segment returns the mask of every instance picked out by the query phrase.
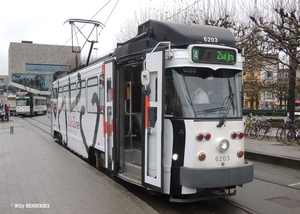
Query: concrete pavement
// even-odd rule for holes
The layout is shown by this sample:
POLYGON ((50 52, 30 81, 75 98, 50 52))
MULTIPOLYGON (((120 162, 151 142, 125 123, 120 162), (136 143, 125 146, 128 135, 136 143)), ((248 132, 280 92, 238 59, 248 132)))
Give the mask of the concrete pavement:
POLYGON ((246 159, 259 161, 288 167, 300 169, 300 145, 296 142, 290 145, 287 145, 282 142, 277 141, 275 137, 264 138, 263 140, 251 139, 245 137, 245 155, 246 159))
POLYGON ((37 129, 25 122, 22 118, 12 117, 10 122, 0 123, 0 214, 21 213, 58 213, 65 214, 78 213, 82 214, 101 213, 123 214, 158 213, 151 207, 110 178, 105 175, 53 141, 49 134, 37 129), (11 133, 11 127, 13 127, 13 133, 11 133))

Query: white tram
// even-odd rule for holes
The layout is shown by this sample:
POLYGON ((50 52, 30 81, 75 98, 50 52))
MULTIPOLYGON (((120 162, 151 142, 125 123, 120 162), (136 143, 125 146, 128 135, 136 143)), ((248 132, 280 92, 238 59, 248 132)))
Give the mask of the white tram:
POLYGON ((188 25, 172 22, 150 20, 138 27, 138 36, 118 46, 115 51, 90 65, 68 74, 59 76, 53 83, 52 136, 75 152, 88 159, 98 167, 103 167, 108 171, 124 180, 144 187, 148 189, 170 195, 170 200, 177 202, 198 200, 207 197, 220 197, 236 194, 235 188, 253 180, 253 164, 244 160, 244 140, 241 101, 241 79, 243 59, 241 52, 234 45, 234 37, 230 31, 222 28, 198 25, 188 25), (205 103, 193 102, 190 81, 195 81, 207 94, 209 101, 205 103))
POLYGON ((30 116, 43 115, 47 113, 47 99, 46 97, 34 95, 33 93, 29 92, 18 92, 16 96, 16 116, 30 116))

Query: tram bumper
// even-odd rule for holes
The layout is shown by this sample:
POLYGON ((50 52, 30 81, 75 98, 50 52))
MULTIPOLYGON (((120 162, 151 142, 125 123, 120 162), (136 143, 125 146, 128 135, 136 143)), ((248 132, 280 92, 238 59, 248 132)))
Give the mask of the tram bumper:
POLYGON ((253 180, 254 170, 254 166, 252 162, 246 162, 243 166, 231 167, 225 167, 210 169, 199 169, 184 167, 180 167, 180 185, 191 188, 215 188, 231 186, 236 185, 240 185, 251 182, 253 180))

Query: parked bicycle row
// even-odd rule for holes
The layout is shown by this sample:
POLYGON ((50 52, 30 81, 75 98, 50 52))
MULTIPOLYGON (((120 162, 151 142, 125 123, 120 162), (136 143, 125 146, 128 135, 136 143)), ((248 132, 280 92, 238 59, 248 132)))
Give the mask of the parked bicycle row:
POLYGON ((290 145, 296 141, 300 146, 300 122, 298 121, 291 121, 291 120, 287 118, 288 119, 284 119, 284 121, 281 127, 278 128, 276 132, 276 138, 278 141, 282 141, 284 143, 288 145, 290 145))
POLYGON ((265 138, 265 137, 269 137, 271 132, 272 120, 270 119, 268 119, 264 116, 260 117, 256 115, 255 117, 251 114, 253 113, 249 113, 246 117, 244 127, 245 125, 244 132, 245 136, 247 136, 252 139, 258 138, 256 139, 261 140, 265 138))
MULTIPOLYGON (((256 115, 254 116, 250 112, 246 117, 244 124, 245 128, 244 134, 250 138, 253 139, 258 138, 256 139, 261 140, 267 137, 267 138, 271 135, 272 127, 272 119, 268 119, 264 116, 260 117, 256 115)), ((288 145, 290 145, 296 141, 300 146, 300 122, 298 121, 292 121, 288 118, 284 118, 283 121, 282 125, 276 131, 276 139, 288 145)))

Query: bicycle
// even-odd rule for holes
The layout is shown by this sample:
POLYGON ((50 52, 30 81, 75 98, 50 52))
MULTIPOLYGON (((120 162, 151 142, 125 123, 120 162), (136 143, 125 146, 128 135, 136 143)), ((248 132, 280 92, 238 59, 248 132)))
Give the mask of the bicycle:
POLYGON ((268 135, 266 134, 270 133, 270 131, 272 124, 272 119, 268 119, 264 121, 263 121, 260 127, 260 131, 259 129, 258 134, 257 136, 258 140, 261 140, 265 138, 266 135, 268 139, 268 135))
POLYGON ((281 137, 282 131, 288 128, 289 126, 290 121, 291 123, 291 119, 287 118, 282 120, 284 121, 284 122, 282 126, 277 129, 276 133, 276 137, 277 141, 282 141, 281 137))
POLYGON ((255 121, 255 118, 252 117, 252 113, 250 113, 252 112, 248 113, 245 119, 244 124, 244 135, 248 135, 248 132, 249 130, 253 125, 255 121))
POLYGON ((247 132, 249 138, 254 139, 256 138, 260 129, 261 122, 260 119, 255 119, 253 122, 252 126, 249 128, 248 133, 247 132))
POLYGON ((296 132, 296 137, 295 137, 298 144, 300 145, 300 130, 299 128, 296 132))
POLYGON ((296 139, 296 134, 298 131, 298 126, 297 122, 293 121, 293 122, 288 129, 284 129, 281 133, 281 138, 282 142, 288 145, 291 145, 296 139))

